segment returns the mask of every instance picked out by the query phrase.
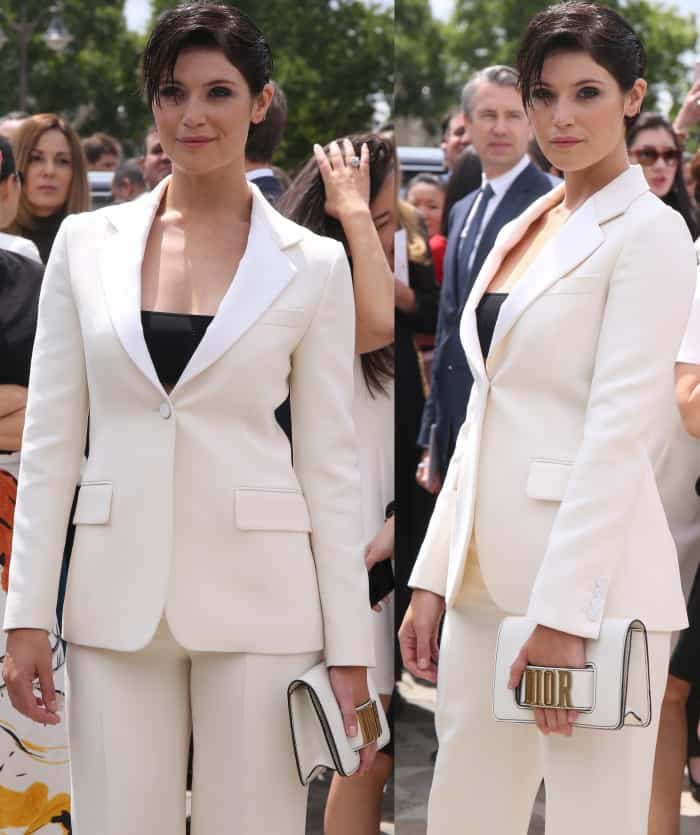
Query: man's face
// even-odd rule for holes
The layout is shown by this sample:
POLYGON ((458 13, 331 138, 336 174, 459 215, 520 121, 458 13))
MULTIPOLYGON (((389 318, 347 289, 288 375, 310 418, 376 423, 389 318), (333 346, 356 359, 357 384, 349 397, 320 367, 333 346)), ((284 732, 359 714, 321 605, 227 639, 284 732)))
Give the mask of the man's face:
POLYGON ((516 165, 525 154, 532 134, 519 93, 515 88, 485 81, 480 83, 476 89, 471 114, 467 121, 472 143, 480 159, 487 177, 494 177, 505 173, 516 165))
POLYGON ((149 190, 154 188, 161 180, 171 172, 171 162, 169 158, 165 153, 163 149, 157 132, 152 132, 148 134, 146 141, 146 152, 141 162, 141 166, 145 182, 149 190))
POLYGON ((471 141, 464 114, 461 110, 451 118, 441 145, 443 151, 445 167, 451 170, 459 156, 470 144, 471 141))

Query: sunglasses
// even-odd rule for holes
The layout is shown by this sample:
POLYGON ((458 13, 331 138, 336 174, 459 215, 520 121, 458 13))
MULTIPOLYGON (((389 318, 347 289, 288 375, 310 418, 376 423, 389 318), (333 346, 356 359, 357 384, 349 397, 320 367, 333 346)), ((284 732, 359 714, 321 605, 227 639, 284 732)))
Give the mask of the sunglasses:
POLYGON ((638 162, 643 166, 651 166, 655 164, 661 156, 666 166, 677 165, 682 157, 682 152, 677 149, 668 149, 660 151, 650 146, 646 146, 631 152, 638 162))

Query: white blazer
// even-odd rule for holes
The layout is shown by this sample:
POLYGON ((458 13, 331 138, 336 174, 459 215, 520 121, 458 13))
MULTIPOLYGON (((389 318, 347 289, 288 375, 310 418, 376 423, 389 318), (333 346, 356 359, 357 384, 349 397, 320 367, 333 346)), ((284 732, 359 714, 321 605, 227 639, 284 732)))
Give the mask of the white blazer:
POLYGON ((525 614, 538 623, 585 637, 597 637, 602 617, 637 616, 652 630, 672 631, 687 625, 676 552, 657 487, 656 475, 677 421, 672 371, 692 301, 695 281, 695 252, 683 219, 650 193, 639 165, 631 167, 584 203, 528 269, 501 308, 488 357, 484 363, 477 334, 475 309, 505 256, 537 217, 563 199, 563 185, 534 202, 520 217, 503 228, 472 289, 461 322, 461 339, 475 380, 464 425, 410 582, 445 596, 449 607, 460 589, 468 545, 473 534, 484 580, 495 603, 506 612, 525 614))
POLYGON ((148 644, 165 609, 174 637, 189 650, 297 654, 325 648, 327 664, 366 665, 373 663, 368 587, 363 552, 360 490, 353 419, 354 304, 350 271, 342 246, 286 220, 251 186, 253 205, 248 244, 236 274, 197 350, 170 394, 161 386, 145 343, 141 323, 141 267, 148 234, 167 185, 168 180, 135 202, 69 217, 57 235, 44 280, 30 380, 4 628, 52 626, 62 553, 74 488, 79 479, 89 410, 89 457, 83 472, 74 520, 77 526, 64 609, 64 638, 78 644, 133 651, 148 644), (292 401, 293 453, 273 414, 289 393, 292 401))

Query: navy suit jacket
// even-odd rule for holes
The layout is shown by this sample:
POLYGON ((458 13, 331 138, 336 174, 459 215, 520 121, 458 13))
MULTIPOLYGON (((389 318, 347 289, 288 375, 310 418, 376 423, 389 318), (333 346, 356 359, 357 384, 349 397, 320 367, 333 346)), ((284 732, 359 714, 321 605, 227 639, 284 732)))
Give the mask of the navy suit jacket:
MULTIPOLYGON (((468 399, 473 381, 459 337, 459 327, 462 311, 472 286, 460 272, 458 253, 460 235, 479 190, 475 190, 453 205, 448 222, 448 240, 444 264, 444 276, 441 289, 430 392, 424 408, 418 444, 428 448, 431 427, 434 423, 439 457, 439 471, 444 478, 456 441, 456 436, 465 418, 468 399)), ((479 242, 471 271, 472 278, 476 278, 501 228, 519 215, 533 202, 553 187, 551 179, 531 162, 512 183, 489 220, 479 242)))

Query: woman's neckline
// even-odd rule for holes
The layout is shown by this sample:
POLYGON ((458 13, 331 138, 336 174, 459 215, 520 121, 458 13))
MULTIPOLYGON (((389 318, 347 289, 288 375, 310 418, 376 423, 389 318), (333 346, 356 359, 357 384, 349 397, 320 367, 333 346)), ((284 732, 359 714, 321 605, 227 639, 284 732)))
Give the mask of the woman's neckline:
POLYGON ((191 313, 182 313, 169 311, 151 310, 142 309, 141 311, 142 315, 154 315, 176 317, 181 317, 207 319, 213 319, 214 315, 191 313))

